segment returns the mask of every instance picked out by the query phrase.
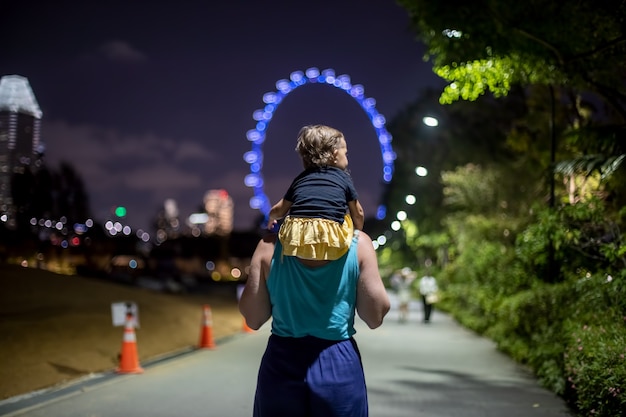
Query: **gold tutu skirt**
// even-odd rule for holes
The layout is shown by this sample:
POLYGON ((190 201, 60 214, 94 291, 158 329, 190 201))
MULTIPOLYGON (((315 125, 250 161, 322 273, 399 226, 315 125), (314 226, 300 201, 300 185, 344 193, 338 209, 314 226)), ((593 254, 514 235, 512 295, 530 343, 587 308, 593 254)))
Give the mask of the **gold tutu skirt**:
POLYGON ((354 232, 353 223, 349 214, 344 217, 343 225, 331 220, 319 218, 305 218, 286 216, 278 235, 283 248, 283 255, 294 256, 304 259, 325 260, 335 260, 341 257, 348 251, 354 232))

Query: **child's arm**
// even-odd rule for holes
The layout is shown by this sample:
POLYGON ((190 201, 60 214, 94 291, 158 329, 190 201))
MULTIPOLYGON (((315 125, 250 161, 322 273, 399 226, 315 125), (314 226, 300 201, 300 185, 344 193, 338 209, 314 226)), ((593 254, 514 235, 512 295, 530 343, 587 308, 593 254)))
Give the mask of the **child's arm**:
POLYGON ((359 201, 354 199, 353 201, 348 202, 349 211, 353 222, 354 228, 359 230, 363 230, 364 222, 364 211, 359 201))
POLYGON ((269 216, 267 228, 271 230, 277 222, 277 220, 283 218, 287 214, 289 210, 292 205, 292 202, 282 199, 272 207, 269 213, 269 216))

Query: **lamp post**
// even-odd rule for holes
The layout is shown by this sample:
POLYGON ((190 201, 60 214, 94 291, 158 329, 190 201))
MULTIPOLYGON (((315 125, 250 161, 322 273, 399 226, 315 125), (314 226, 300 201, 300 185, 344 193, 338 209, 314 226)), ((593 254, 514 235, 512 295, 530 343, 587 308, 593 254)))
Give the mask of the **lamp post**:
MULTIPOLYGON (((556 133, 555 126, 556 114, 555 95, 553 86, 549 84, 550 98, 550 123, 549 127, 550 131, 551 148, 550 157, 550 187, 549 204, 550 210, 553 210, 555 205, 555 171, 554 173, 556 157, 556 133)), ((558 276, 560 273, 559 267, 556 263, 555 258, 555 248, 551 236, 550 238, 548 249, 548 282, 554 283, 558 281, 558 276)))

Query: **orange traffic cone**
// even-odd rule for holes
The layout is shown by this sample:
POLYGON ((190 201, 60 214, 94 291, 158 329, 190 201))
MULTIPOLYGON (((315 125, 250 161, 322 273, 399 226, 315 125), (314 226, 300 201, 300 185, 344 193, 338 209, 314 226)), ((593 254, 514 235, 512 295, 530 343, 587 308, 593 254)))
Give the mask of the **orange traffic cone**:
POLYGON ((242 332, 247 333, 252 333, 256 330, 254 330, 248 326, 244 316, 243 321, 243 323, 242 332))
POLYGON ((126 317, 125 329, 124 331, 123 340, 119 362, 119 365, 116 371, 118 373, 142 373, 143 371, 139 364, 136 342, 136 337, 134 329, 134 323, 132 314, 128 313, 126 317))
POLYGON ((209 305, 205 304, 203 307, 203 317, 201 330, 201 334, 198 348, 202 348, 215 349, 216 345, 213 338, 212 325, 212 315, 211 310, 209 305))

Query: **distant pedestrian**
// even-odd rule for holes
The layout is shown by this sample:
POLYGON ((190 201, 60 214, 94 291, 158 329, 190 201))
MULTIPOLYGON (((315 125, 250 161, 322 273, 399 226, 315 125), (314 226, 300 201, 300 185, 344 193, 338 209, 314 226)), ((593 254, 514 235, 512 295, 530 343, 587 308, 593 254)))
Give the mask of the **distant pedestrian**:
POLYGON ((410 302, 412 298, 412 285, 416 277, 416 273, 409 268, 405 267, 395 272, 390 279, 392 287, 396 292, 398 297, 399 320, 402 324, 408 320, 410 302))
POLYGON ((284 256, 297 256, 302 259, 333 260, 340 258, 348 251, 354 231, 363 229, 364 213, 351 177, 348 171, 347 144, 343 134, 336 129, 323 125, 311 125, 302 127, 298 135, 296 149, 300 156, 304 169, 293 181, 281 200, 273 205, 269 213, 268 229, 272 230, 278 224, 278 220, 285 218, 278 232, 284 256))
POLYGON ((427 273, 420 279, 419 284, 419 291, 422 299, 423 307, 423 312, 424 316, 423 319, 424 323, 429 323, 433 309, 433 305, 438 301, 438 287, 436 279, 430 274, 430 259, 427 262, 427 273))

